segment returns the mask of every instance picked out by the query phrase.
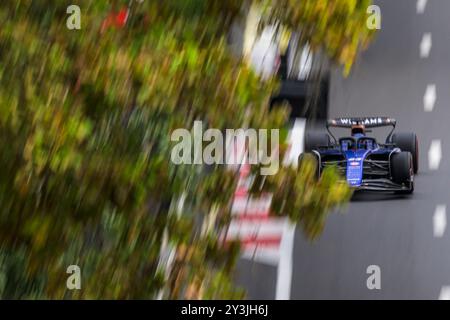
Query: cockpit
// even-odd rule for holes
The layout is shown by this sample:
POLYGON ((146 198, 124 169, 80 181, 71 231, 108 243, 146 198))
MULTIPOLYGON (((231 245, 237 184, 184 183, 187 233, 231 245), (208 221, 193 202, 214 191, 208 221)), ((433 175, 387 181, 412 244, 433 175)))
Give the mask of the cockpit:
POLYGON ((374 138, 366 136, 366 130, 364 125, 360 124, 351 126, 351 132, 352 136, 348 137, 340 138, 339 143, 340 147, 343 152, 350 150, 373 150, 378 148, 377 142, 374 138))
POLYGON ((340 138, 339 140, 339 144, 343 152, 350 150, 373 150, 377 148, 379 148, 375 139, 371 137, 367 137, 363 136, 364 137, 348 137, 340 138))

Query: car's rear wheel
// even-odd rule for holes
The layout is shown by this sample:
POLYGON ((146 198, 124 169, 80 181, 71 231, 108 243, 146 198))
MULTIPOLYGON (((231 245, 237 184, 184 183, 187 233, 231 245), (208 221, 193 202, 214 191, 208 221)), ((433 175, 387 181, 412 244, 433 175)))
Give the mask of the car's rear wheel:
POLYGON ((330 144, 330 138, 328 134, 319 132, 310 132, 305 134, 305 145, 304 143, 305 148, 305 152, 310 152, 310 151, 319 149, 319 147, 328 147, 330 144))
POLYGON ((413 163, 414 173, 417 174, 419 167, 419 154, 418 139, 415 133, 397 133, 392 136, 392 142, 399 148, 403 151, 410 152, 413 159, 413 163))
POLYGON ((398 153, 394 153, 391 157, 391 172, 392 178, 395 183, 403 185, 409 189, 403 190, 396 193, 409 194, 413 193, 414 189, 414 171, 413 158, 411 152, 400 152, 398 153))

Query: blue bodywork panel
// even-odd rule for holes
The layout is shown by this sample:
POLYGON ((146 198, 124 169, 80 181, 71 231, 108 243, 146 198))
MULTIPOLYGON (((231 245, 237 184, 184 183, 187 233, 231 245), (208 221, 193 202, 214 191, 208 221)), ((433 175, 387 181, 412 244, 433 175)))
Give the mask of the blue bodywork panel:
POLYGON ((359 137, 343 138, 342 143, 334 148, 320 151, 321 156, 344 156, 346 163, 346 180, 349 186, 356 188, 361 187, 363 182, 364 170, 364 161, 371 155, 386 155, 387 158, 394 148, 395 147, 381 147, 375 142, 370 141, 363 146, 365 147, 359 146, 359 140, 365 136, 359 137))
POLYGON ((363 176, 363 163, 366 157, 370 150, 356 150, 354 151, 348 150, 344 152, 347 162, 347 174, 346 178, 349 185, 353 187, 357 187, 361 185, 363 176))

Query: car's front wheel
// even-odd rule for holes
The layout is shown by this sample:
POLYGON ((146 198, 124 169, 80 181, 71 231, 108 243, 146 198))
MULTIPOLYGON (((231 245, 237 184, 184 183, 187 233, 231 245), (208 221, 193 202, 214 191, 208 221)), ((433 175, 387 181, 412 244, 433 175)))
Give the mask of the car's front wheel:
POLYGON ((413 193, 414 189, 414 167, 412 154, 409 152, 400 152, 392 155, 391 158, 391 173, 393 181, 398 184, 402 185, 408 188, 407 190, 403 190, 398 192, 404 194, 409 194, 413 193))
POLYGON ((417 174, 419 167, 419 147, 417 135, 413 133, 395 133, 392 137, 392 141, 397 147, 401 149, 401 151, 405 151, 410 152, 412 156, 413 162, 414 173, 417 174))

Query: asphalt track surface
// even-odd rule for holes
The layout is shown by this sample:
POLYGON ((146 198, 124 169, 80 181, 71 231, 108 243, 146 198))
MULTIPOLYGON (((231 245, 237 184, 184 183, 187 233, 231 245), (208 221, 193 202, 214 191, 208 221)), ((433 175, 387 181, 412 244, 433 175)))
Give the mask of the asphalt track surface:
MULTIPOLYGON (((397 119, 397 131, 413 131, 419 136, 420 160, 419 174, 415 178, 415 193, 411 196, 401 196, 370 194, 357 194, 344 213, 331 213, 322 237, 313 243, 306 241, 298 229, 296 233, 293 254, 293 273, 290 299, 439 299, 442 289, 450 285, 450 234, 440 222, 444 232, 437 236, 435 211, 438 206, 446 206, 450 209, 450 128, 450 0, 428 0, 424 12, 420 14, 416 10, 417 0, 380 0, 375 3, 381 7, 382 25, 376 39, 367 51, 362 54, 349 77, 344 79, 338 71, 332 74, 329 104, 330 116, 389 116, 397 119), (380 266, 381 275, 381 290, 369 290, 366 283, 369 276, 366 269, 372 265, 380 266), (431 112, 424 112, 424 95, 429 85, 434 85, 436 89, 436 101, 431 112), (429 165, 429 152, 433 141, 440 143, 441 152, 437 152, 441 159, 437 168, 431 169, 429 165), (431 34, 432 44, 427 57, 421 57, 420 48, 425 33, 431 34)), ((276 268, 249 261, 241 260, 239 267, 238 282, 246 287, 249 299, 271 299, 275 298, 276 268)))

